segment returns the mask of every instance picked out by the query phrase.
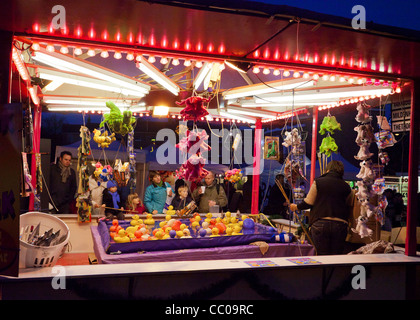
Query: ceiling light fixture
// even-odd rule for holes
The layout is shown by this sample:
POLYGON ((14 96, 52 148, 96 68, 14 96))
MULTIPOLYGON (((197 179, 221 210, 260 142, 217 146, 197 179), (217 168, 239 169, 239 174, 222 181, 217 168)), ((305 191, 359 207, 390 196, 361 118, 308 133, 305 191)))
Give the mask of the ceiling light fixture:
POLYGON ((226 60, 224 61, 226 65, 235 70, 242 73, 247 73, 247 72, 252 66, 252 64, 247 62, 234 61, 228 60, 226 60))
POLYGON ((156 81, 166 89, 175 95, 179 95, 180 88, 176 83, 164 74, 158 69, 153 65, 148 62, 147 60, 142 57, 141 57, 140 61, 136 63, 137 68, 138 68, 148 76, 156 81))

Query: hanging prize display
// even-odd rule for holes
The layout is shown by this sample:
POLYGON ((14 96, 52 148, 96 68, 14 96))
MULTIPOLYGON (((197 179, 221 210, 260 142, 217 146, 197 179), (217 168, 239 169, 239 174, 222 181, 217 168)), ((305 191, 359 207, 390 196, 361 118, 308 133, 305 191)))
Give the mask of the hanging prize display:
POLYGON ((124 136, 133 131, 136 123, 136 118, 132 114, 131 110, 126 110, 122 112, 113 102, 109 101, 105 104, 110 110, 110 112, 104 114, 104 120, 100 123, 99 128, 103 128, 106 123, 109 128, 112 132, 116 134, 120 134, 124 136))

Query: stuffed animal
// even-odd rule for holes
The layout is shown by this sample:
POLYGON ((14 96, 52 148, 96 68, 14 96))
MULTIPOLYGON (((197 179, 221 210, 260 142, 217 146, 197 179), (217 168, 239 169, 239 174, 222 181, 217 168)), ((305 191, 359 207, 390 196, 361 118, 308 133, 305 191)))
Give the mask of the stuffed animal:
POLYGON ((360 165, 361 169, 357 175, 355 176, 358 178, 363 180, 364 181, 373 181, 375 178, 375 173, 372 169, 372 161, 370 160, 365 160, 360 163, 360 165))
POLYGON ((391 128, 388 121, 386 117, 382 116, 377 116, 377 118, 378 126, 383 130, 391 131, 391 128))
POLYGON ((357 145, 368 144, 377 141, 373 132, 373 127, 369 124, 363 124, 354 128, 354 129, 358 134, 355 141, 357 145))
POLYGON ((356 182, 358 189, 358 190, 356 194, 355 195, 358 199, 360 201, 367 200, 371 198, 374 194, 371 189, 370 185, 365 183, 362 181, 358 181, 356 182))
POLYGON ((283 142, 282 145, 286 147, 295 146, 301 144, 301 137, 297 128, 294 128, 290 131, 292 132, 285 132, 285 137, 283 142))
POLYGON ((337 122, 335 116, 325 116, 320 126, 320 130, 319 132, 322 136, 327 131, 334 135, 334 130, 340 130, 341 132, 341 124, 337 122))
POLYGON ((355 159, 363 161, 364 160, 366 160, 372 157, 373 155, 374 154, 369 151, 369 145, 361 145, 358 153, 355 157, 355 159))
POLYGON ((367 199, 360 201, 361 205, 361 215, 366 216, 369 218, 375 214, 376 212, 376 207, 372 204, 370 203, 368 199, 367 199))
POLYGON ((93 140, 98 144, 98 147, 105 148, 109 147, 109 146, 112 142, 116 140, 115 136, 115 132, 110 135, 108 135, 108 131, 105 130, 102 134, 100 130, 94 129, 93 132, 94 132, 94 136, 93 140))
POLYGON ((365 105, 361 103, 358 103, 357 108, 356 108, 358 112, 355 119, 356 119, 357 122, 362 123, 367 123, 371 121, 372 119, 372 118, 369 114, 368 110, 368 106, 365 105))
POLYGON ((378 147, 378 149, 384 149, 387 147, 393 146, 396 142, 396 140, 392 132, 386 130, 382 130, 379 132, 375 133, 376 142, 378 147))
POLYGON ((211 150, 211 147, 207 144, 206 140, 208 140, 208 135, 204 129, 200 132, 187 130, 186 132, 186 136, 182 138, 176 146, 178 148, 183 152, 189 154, 196 154, 211 150))
POLYGON ((327 137, 323 138, 322 142, 320 146, 319 150, 321 153, 325 153, 328 157, 331 156, 332 152, 336 152, 338 149, 338 147, 335 141, 336 140, 329 135, 327 137))
POLYGON ((128 133, 133 131, 136 122, 136 118, 132 116, 132 112, 128 110, 121 112, 119 108, 111 101, 106 102, 106 106, 110 109, 110 113, 104 114, 104 119, 98 127, 102 128, 106 122, 108 126, 113 133, 121 134, 123 136, 128 133))
POLYGON ((390 160, 389 156, 387 152, 380 151, 378 155, 380 160, 382 164, 386 165, 388 164, 390 160))
POLYGON ((203 98, 198 96, 192 96, 179 102, 176 102, 176 104, 181 106, 183 105, 187 106, 185 108, 181 110, 180 114, 184 117, 185 120, 191 120, 196 121, 202 117, 204 117, 209 114, 204 104, 210 102, 210 99, 203 98))
POLYGON ((360 234, 358 235, 362 238, 369 237, 373 234, 373 231, 367 227, 366 223, 367 219, 367 217, 363 216, 359 216, 356 220, 357 223, 355 228, 350 229, 355 233, 360 234))

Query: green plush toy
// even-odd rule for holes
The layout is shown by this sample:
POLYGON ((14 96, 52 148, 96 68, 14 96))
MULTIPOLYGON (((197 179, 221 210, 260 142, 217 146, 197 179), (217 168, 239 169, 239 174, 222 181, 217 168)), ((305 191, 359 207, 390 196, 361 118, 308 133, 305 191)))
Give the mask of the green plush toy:
POLYGON ((102 128, 106 122, 111 131, 117 134, 121 134, 123 136, 130 132, 134 130, 134 126, 136 122, 136 118, 132 116, 132 112, 128 110, 121 112, 119 108, 112 102, 108 101, 110 102, 106 102, 106 106, 110 109, 110 113, 104 114, 104 120, 98 125, 102 128))
POLYGON ((336 152, 338 149, 338 147, 335 141, 336 140, 329 135, 323 139, 319 149, 320 152, 325 154, 329 157, 330 157, 332 152, 336 152))
POLYGON ((319 133, 322 135, 326 133, 326 131, 330 132, 332 135, 336 129, 341 131, 341 124, 337 122, 335 116, 325 116, 323 120, 321 126, 320 124, 320 129, 319 133))

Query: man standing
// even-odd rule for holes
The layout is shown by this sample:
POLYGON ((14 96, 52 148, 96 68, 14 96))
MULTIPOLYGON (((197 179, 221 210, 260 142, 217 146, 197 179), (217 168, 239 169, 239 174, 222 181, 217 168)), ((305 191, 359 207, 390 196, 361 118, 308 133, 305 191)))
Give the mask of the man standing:
POLYGON ((60 154, 59 161, 55 164, 51 164, 50 177, 50 192, 53 203, 53 213, 70 213, 70 203, 74 200, 77 188, 76 175, 74 170, 70 168, 72 156, 69 151, 64 151, 60 154))
POLYGON ((350 186, 343 180, 344 170, 344 165, 341 161, 332 160, 327 166, 327 173, 315 179, 304 201, 298 205, 292 203, 290 206, 291 211, 311 209, 309 216, 310 235, 318 255, 333 255, 342 254, 345 246, 345 241, 348 231, 348 221, 350 216, 353 197, 350 186))
POLYGON ((204 183, 202 186, 198 186, 193 192, 193 198, 198 204, 198 212, 203 213, 207 213, 210 211, 210 207, 217 205, 221 208, 225 207, 228 202, 226 194, 223 187, 215 181, 215 177, 213 173, 209 172, 204 179, 204 183))

